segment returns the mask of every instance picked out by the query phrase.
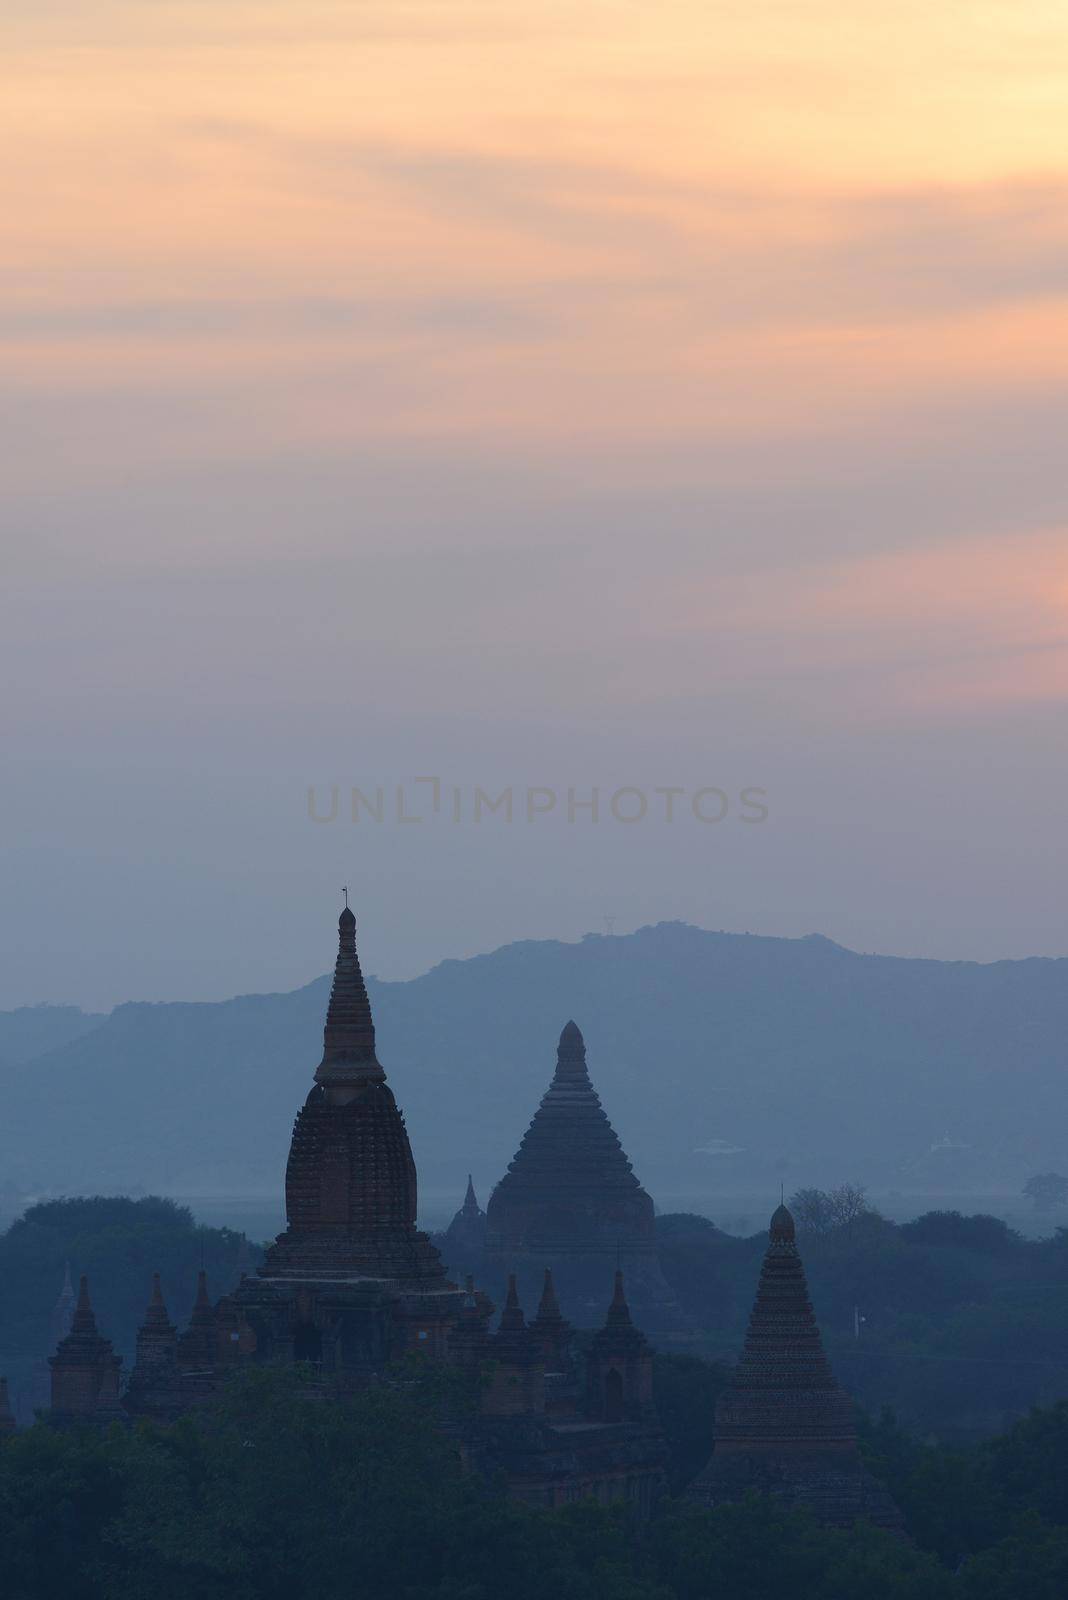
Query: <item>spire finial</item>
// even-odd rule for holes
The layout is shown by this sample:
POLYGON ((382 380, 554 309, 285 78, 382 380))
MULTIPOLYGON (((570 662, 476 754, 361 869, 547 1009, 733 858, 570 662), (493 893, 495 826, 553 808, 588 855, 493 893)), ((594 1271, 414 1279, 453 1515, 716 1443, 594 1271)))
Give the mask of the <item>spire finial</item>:
POLYGON ((342 890, 344 897, 344 906, 346 910, 349 909, 349 901, 348 897, 349 893, 348 884, 342 886, 342 890))

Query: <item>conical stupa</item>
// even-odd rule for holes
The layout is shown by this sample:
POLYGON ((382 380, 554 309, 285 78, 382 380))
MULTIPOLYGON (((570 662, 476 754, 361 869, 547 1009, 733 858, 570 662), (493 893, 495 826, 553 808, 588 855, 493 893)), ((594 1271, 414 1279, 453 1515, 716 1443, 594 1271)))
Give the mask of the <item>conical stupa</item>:
POLYGON ((529 1264, 524 1282, 548 1265, 553 1269, 558 1293, 575 1322, 588 1325, 599 1317, 606 1266, 625 1266, 644 1325, 659 1329, 679 1327, 682 1316, 660 1269, 656 1249, 653 1201, 637 1179, 589 1077, 583 1036, 574 1021, 569 1021, 560 1035, 555 1073, 511 1164, 491 1195, 487 1208, 486 1252, 500 1266, 529 1264))
POLYGON ((574 1021, 569 1021, 560 1035, 555 1073, 512 1162, 490 1197, 487 1212, 487 1247, 492 1253, 533 1252, 552 1262, 569 1254, 599 1252, 612 1259, 620 1248, 652 1249, 654 1222, 653 1202, 638 1181, 590 1081, 583 1037, 574 1021))
POLYGON ((742 1355, 730 1385, 716 1404, 713 1456, 689 1490, 689 1497, 707 1506, 738 1500, 753 1491, 767 1493, 790 1504, 806 1506, 823 1524, 844 1526, 861 1516, 896 1531, 902 1521, 887 1491, 868 1474, 859 1455, 853 1404, 836 1382, 824 1352, 796 1242, 794 1219, 784 1204, 772 1214, 768 1243, 742 1355))

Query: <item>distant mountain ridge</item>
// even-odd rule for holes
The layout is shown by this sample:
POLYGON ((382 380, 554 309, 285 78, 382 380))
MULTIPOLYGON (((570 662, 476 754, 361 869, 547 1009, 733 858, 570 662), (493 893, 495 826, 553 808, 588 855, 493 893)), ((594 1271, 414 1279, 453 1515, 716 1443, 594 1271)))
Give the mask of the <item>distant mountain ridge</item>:
MULTIPOLYGON (((406 1115, 424 1190, 461 1195, 468 1169, 484 1187, 504 1171, 551 1077, 559 1027, 573 1015, 586 1035, 592 1079, 643 1183, 655 1194, 855 1179, 903 1188, 1021 1183, 1034 1170, 1068 1167, 1068 961, 1042 958, 984 964, 859 955, 818 936, 789 939, 712 932, 663 922, 625 936, 588 935, 577 943, 526 940, 468 960, 450 960, 405 983, 368 980, 383 1064, 406 1115)), ((319 1059, 328 977, 290 993, 243 996, 221 1003, 125 1003, 105 1018, 67 1017, 72 1031, 3 1078, 4 1114, 0 1122, 0 1183, 28 1192, 279 1192, 292 1123, 319 1059)), ((19 1013, 0 1014, 0 1059, 5 1057, 5 1021, 19 1013)))
POLYGON ((21 1065, 46 1052, 71 1042, 89 1032, 106 1020, 106 1013, 86 1013, 76 1006, 39 1004, 0 1012, 0 1063, 7 1065, 21 1065))

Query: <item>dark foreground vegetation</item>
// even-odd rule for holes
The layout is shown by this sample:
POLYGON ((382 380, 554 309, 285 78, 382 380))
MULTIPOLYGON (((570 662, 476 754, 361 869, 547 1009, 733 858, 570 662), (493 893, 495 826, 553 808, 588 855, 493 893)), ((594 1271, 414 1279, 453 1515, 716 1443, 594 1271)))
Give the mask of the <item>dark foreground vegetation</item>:
POLYGON ((642 1535, 616 1511, 585 1504, 557 1513, 529 1512, 463 1472, 453 1442, 437 1423, 450 1398, 436 1377, 411 1371, 342 1405, 309 1398, 300 1371, 263 1369, 237 1378, 219 1407, 167 1430, 116 1425, 108 1433, 60 1433, 41 1423, 0 1443, 0 1546, 5 1600, 417 1600, 545 1600, 781 1600, 1020 1600, 1060 1600, 1068 1590, 1068 1406, 1037 1414, 998 1440, 960 1453, 913 1444, 886 1421, 869 1431, 871 1465, 886 1475, 907 1516, 914 1545, 863 1527, 831 1533, 756 1501, 707 1513, 668 1499, 642 1535))

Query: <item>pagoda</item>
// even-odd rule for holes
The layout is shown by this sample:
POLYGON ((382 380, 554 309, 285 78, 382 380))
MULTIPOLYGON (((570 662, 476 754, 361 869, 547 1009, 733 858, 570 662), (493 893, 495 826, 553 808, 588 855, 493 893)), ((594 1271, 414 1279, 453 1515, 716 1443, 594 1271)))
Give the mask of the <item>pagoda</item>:
POLYGON ((598 1313, 597 1286, 613 1267, 626 1268, 633 1296, 648 1326, 657 1330, 681 1328, 683 1317, 661 1272, 656 1246, 653 1201, 637 1179, 589 1077, 584 1039, 575 1021, 569 1021, 560 1034, 555 1073, 508 1169, 490 1196, 487 1209, 486 1254, 499 1268, 518 1268, 528 1280, 548 1264, 553 1270, 557 1289, 577 1322, 589 1326, 598 1313))
MULTIPOLYGON (((416 1225, 416 1173, 405 1125, 378 1059, 370 1006, 356 950, 356 919, 347 904, 339 920, 339 949, 324 1031, 324 1052, 305 1103, 295 1121, 286 1175, 287 1228, 267 1251, 263 1264, 213 1306, 202 1271, 188 1329, 178 1337, 166 1311, 158 1278, 153 1283, 126 1398, 128 1412, 167 1421, 212 1401, 235 1364, 294 1361, 309 1368, 310 1389, 325 1402, 377 1381, 390 1381, 390 1364, 412 1352, 454 1368, 467 1386, 470 1403, 445 1422, 470 1467, 503 1477, 512 1496, 545 1507, 584 1497, 624 1501, 645 1516, 663 1485, 665 1450, 661 1429, 648 1411, 650 1350, 622 1306, 622 1280, 583 1380, 550 1273, 545 1271, 537 1317, 527 1325, 513 1275, 497 1331, 489 1332, 494 1303, 468 1279, 464 1290, 448 1280, 438 1252, 416 1225)), ((630 1234, 651 1223, 652 1204, 636 1182, 586 1080, 630 1234)), ((481 1216, 471 1182, 461 1217, 475 1224, 481 1216)))
POLYGON ((170 1320, 163 1297, 159 1273, 154 1273, 152 1287, 144 1319, 137 1335, 135 1364, 123 1399, 124 1407, 133 1414, 148 1416, 158 1420, 168 1420, 183 1410, 184 1398, 179 1377, 177 1328, 170 1320))
POLYGON ((465 1261, 480 1254, 484 1250, 486 1230, 486 1215, 479 1206, 470 1173, 462 1206, 454 1215, 443 1237, 444 1248, 465 1261))
POLYGON ((115 1354, 111 1342, 99 1334, 90 1300, 87 1276, 82 1275, 69 1333, 59 1342, 55 1354, 49 1358, 51 1369, 51 1417, 58 1422, 106 1422, 122 1416, 119 1395, 121 1357, 115 1354))
POLYGON ((713 1456, 688 1491, 689 1498, 707 1506, 742 1500, 749 1492, 765 1493, 792 1506, 805 1507, 825 1526, 847 1526, 859 1517, 899 1532, 902 1520, 887 1491, 867 1471, 859 1454, 853 1404, 836 1382, 824 1352, 796 1242, 794 1218, 784 1204, 771 1217, 769 1239, 743 1351, 731 1383, 716 1404, 713 1456))
POLYGON ((328 1383, 359 1384, 410 1349, 443 1358, 450 1324, 458 1317, 464 1295, 447 1277, 438 1251, 416 1225, 417 1178, 406 1127, 377 1056, 374 1024, 356 947, 356 918, 346 903, 338 922, 338 952, 324 1030, 324 1051, 307 1098, 295 1121, 285 1179, 287 1228, 269 1249, 255 1276, 242 1278, 229 1310, 239 1346, 262 1360, 298 1360, 312 1363, 328 1383))

